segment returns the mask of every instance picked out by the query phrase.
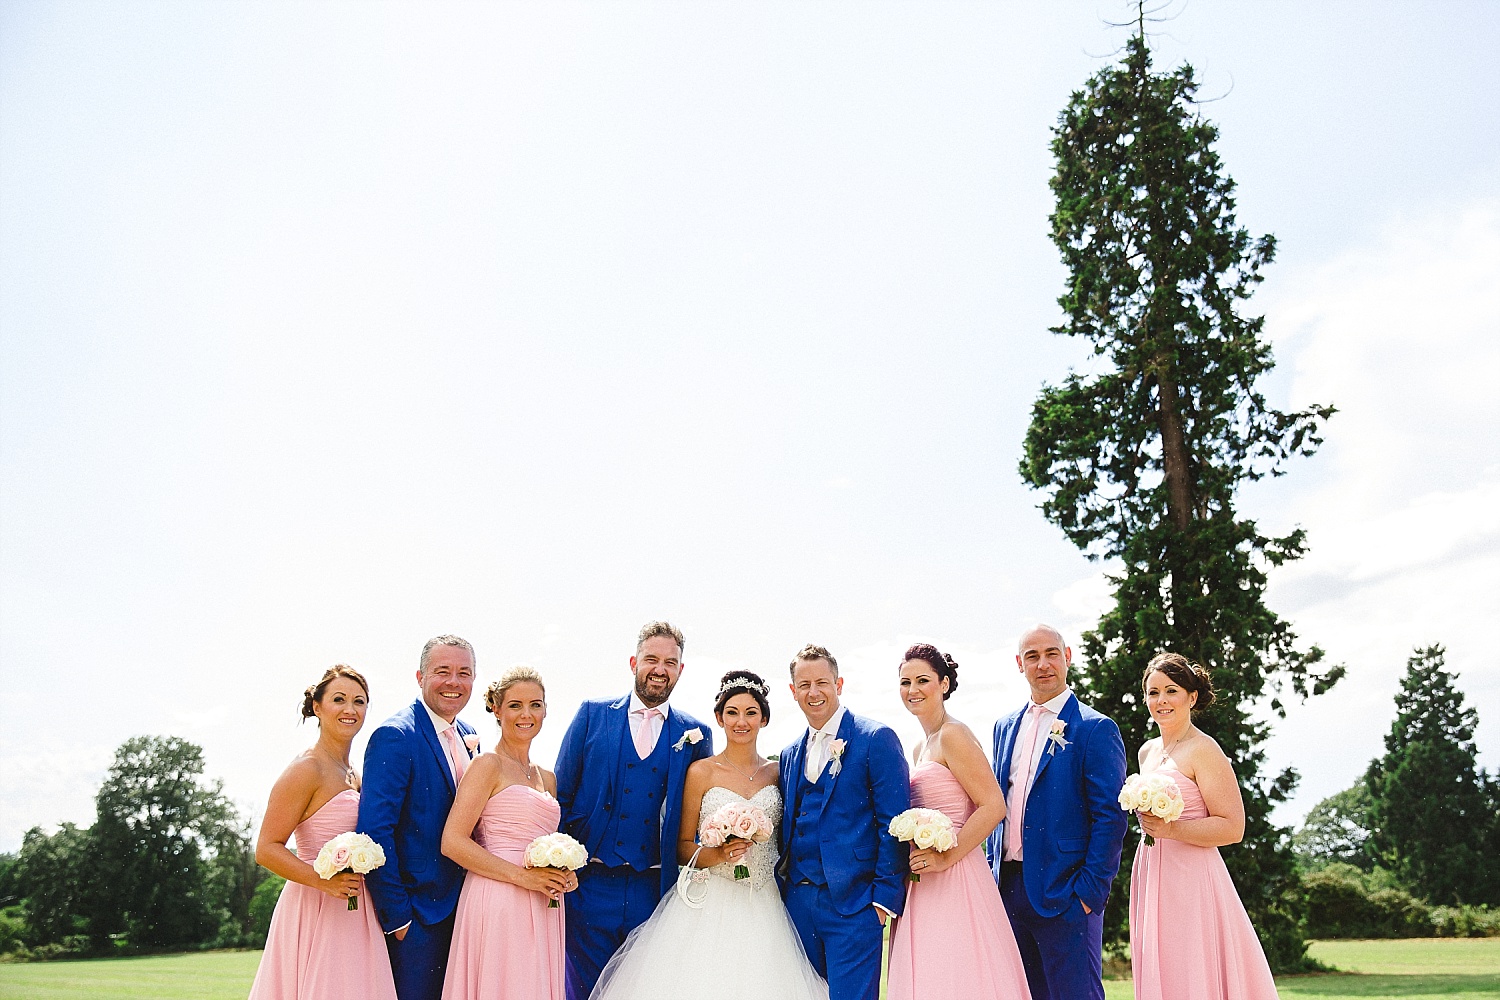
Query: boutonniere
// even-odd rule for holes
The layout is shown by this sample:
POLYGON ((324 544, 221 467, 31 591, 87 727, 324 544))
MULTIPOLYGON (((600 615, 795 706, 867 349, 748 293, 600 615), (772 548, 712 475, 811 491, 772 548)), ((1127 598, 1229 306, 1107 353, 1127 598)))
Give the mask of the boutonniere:
POLYGON ((678 741, 671 748, 675 751, 679 751, 686 745, 695 745, 701 741, 704 737, 702 731, 696 727, 686 731, 678 741))
POLYGON ((476 734, 465 734, 463 737, 464 744, 468 751, 470 758, 473 758, 480 748, 480 737, 476 734))
POLYGON ((836 777, 842 768, 841 759, 846 747, 846 740, 835 738, 829 743, 829 750, 831 758, 829 769, 830 777, 836 777))
POLYGON ((1049 756, 1055 754, 1059 748, 1066 749, 1070 744, 1064 737, 1066 723, 1060 719, 1056 719, 1051 724, 1050 731, 1047 736, 1049 756))

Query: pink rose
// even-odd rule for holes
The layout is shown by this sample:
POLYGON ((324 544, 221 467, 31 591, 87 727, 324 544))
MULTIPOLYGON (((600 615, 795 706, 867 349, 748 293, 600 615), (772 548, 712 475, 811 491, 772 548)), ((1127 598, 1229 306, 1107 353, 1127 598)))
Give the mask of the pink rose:
POLYGON ((336 872, 341 871, 349 866, 351 854, 349 847, 339 847, 334 853, 332 859, 332 863, 336 872))
POLYGON ((721 847, 725 839, 723 830, 719 827, 714 825, 710 825, 704 829, 700 837, 700 841, 703 846, 713 848, 721 847))
POLYGON ((759 828, 756 818, 748 812, 744 812, 735 817, 731 829, 733 835, 748 840, 752 838, 759 828))

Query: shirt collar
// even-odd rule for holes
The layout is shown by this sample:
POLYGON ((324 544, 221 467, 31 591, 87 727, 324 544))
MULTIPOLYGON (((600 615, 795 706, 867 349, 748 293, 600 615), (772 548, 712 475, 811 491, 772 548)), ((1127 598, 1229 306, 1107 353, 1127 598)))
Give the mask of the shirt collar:
POLYGON ((841 704, 840 706, 825 724, 818 730, 809 730, 814 734, 819 733, 823 733, 831 737, 836 737, 840 726, 847 712, 847 707, 841 704))
POLYGON ((454 722, 450 723, 445 720, 428 706, 424 699, 420 699, 423 708, 427 711, 435 731, 440 736, 447 729, 456 725, 456 717, 454 722))
MULTIPOLYGON (((636 692, 632 691, 630 698, 629 712, 633 714, 643 715, 652 706, 648 706, 641 700, 636 692)), ((664 721, 668 712, 669 702, 665 701, 655 707, 661 714, 664 721)))
POLYGON ((1061 711, 1066 704, 1072 693, 1070 688, 1065 687, 1062 692, 1048 701, 1042 704, 1043 709, 1047 712, 1053 715, 1060 715, 1061 711))

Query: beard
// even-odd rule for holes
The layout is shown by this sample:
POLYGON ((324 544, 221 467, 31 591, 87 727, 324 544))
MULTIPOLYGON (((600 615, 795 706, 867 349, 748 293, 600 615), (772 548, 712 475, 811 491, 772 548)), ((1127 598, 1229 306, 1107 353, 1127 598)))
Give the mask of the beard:
POLYGON ((635 677, 634 692, 644 705, 650 708, 656 708, 667 701, 675 685, 669 676, 660 694, 652 693, 648 688, 648 676, 643 672, 635 677))

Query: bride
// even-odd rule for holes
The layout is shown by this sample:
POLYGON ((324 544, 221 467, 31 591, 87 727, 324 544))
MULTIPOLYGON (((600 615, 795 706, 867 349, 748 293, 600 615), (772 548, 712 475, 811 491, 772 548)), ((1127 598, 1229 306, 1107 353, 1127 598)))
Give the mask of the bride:
POLYGON ((715 704, 715 717, 725 736, 725 749, 719 754, 693 763, 687 771, 677 858, 684 867, 678 890, 667 894, 651 917, 634 931, 604 969, 590 1000, 667 1000, 678 997, 699 1000, 725 988, 728 960, 737 968, 753 970, 732 984, 735 1000, 828 1000, 827 986, 810 965, 781 899, 773 873, 777 862, 776 832, 782 813, 777 764, 759 755, 756 741, 770 714, 766 681, 750 671, 736 670, 724 674, 715 704), (719 847, 699 846, 704 822, 727 803, 747 802, 762 809, 774 829, 765 844, 734 838, 719 847), (749 870, 748 878, 734 878, 737 865, 749 870))

